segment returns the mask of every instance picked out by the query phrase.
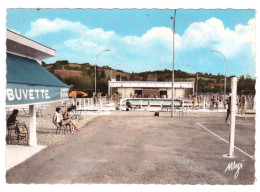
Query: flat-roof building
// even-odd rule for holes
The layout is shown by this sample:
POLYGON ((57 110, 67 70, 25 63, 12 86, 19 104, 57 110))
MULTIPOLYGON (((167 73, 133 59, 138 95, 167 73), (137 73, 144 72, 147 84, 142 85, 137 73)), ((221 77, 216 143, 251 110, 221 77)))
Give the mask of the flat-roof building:
MULTIPOLYGON (((136 98, 140 97, 145 98, 171 98, 172 96, 172 82, 168 82, 148 81, 118 81, 112 80, 108 82, 108 95, 110 96, 116 93, 117 92, 121 94, 122 98, 131 98, 135 97, 136 98)), ((190 94, 193 94, 194 88, 194 83, 192 82, 174 82, 175 98, 182 98, 186 97, 190 94)))

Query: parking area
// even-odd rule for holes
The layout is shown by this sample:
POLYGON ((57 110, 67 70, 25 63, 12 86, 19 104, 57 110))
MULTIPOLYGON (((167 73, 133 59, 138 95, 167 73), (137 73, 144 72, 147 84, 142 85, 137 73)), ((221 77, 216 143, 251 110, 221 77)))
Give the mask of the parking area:
POLYGON ((253 117, 241 118, 237 117, 236 134, 235 145, 245 153, 235 149, 236 159, 231 159, 223 157, 229 150, 229 145, 223 140, 228 140, 229 134, 229 127, 225 123, 225 113, 198 113, 200 112, 189 113, 187 117, 171 117, 169 112, 160 113, 159 117, 153 116, 153 112, 125 111, 116 111, 110 115, 98 117, 84 125, 78 134, 68 137, 66 141, 60 142, 43 150, 23 163, 7 171, 6 178, 8 183, 97 183, 152 184, 253 184, 255 180, 254 156, 255 146, 255 122, 253 117), (236 179, 234 177, 238 169, 226 170, 230 163, 238 164, 243 166, 238 171, 238 175, 236 179))

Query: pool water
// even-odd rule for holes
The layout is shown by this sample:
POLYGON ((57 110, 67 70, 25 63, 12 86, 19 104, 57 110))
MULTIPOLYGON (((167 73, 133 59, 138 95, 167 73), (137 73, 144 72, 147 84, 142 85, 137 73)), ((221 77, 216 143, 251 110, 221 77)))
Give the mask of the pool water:
MULTIPOLYGON (((129 102, 133 105, 148 105, 149 102, 150 104, 151 105, 171 105, 171 100, 150 100, 134 99, 129 99, 129 102)), ((181 103, 182 102, 178 100, 174 100, 174 105, 180 105, 181 103)), ((125 101, 121 102, 124 104, 127 102, 125 101)))

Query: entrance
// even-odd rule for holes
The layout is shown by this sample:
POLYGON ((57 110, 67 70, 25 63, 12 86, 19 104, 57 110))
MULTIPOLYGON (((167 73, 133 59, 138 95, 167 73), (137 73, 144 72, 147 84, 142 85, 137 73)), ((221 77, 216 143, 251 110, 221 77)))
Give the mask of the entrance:
POLYGON ((137 98, 141 98, 142 96, 142 90, 135 90, 135 92, 134 97, 137 98))
POLYGON ((160 98, 167 98, 167 91, 160 91, 160 98))

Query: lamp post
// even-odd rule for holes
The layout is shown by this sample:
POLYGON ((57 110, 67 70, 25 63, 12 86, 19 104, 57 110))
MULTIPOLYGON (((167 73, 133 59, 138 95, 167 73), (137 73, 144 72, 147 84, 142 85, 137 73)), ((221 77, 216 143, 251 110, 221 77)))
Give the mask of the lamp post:
POLYGON ((197 68, 195 66, 188 64, 187 65, 195 68, 196 72, 196 104, 197 102, 197 97, 198 83, 198 75, 197 68))
MULTIPOLYGON (((121 71, 120 73, 120 82, 121 80, 121 71)), ((118 66, 121 66, 121 64, 118 64, 118 66)))
POLYGON ((171 108, 171 117, 173 117, 174 103, 174 42, 175 28, 175 24, 176 12, 176 8, 174 11, 174 17, 171 17, 172 20, 173 18, 173 54, 172 69, 172 93, 171 108))
POLYGON ((107 50, 104 50, 98 53, 95 59, 95 96, 96 94, 96 68, 97 66, 96 61, 100 54, 107 51, 110 51, 110 49, 105 49, 107 50))
POLYGON ((219 51, 215 50, 210 50, 211 52, 215 52, 220 54, 224 59, 225 63, 225 75, 224 88, 224 99, 225 101, 226 93, 226 59, 224 55, 219 51))

